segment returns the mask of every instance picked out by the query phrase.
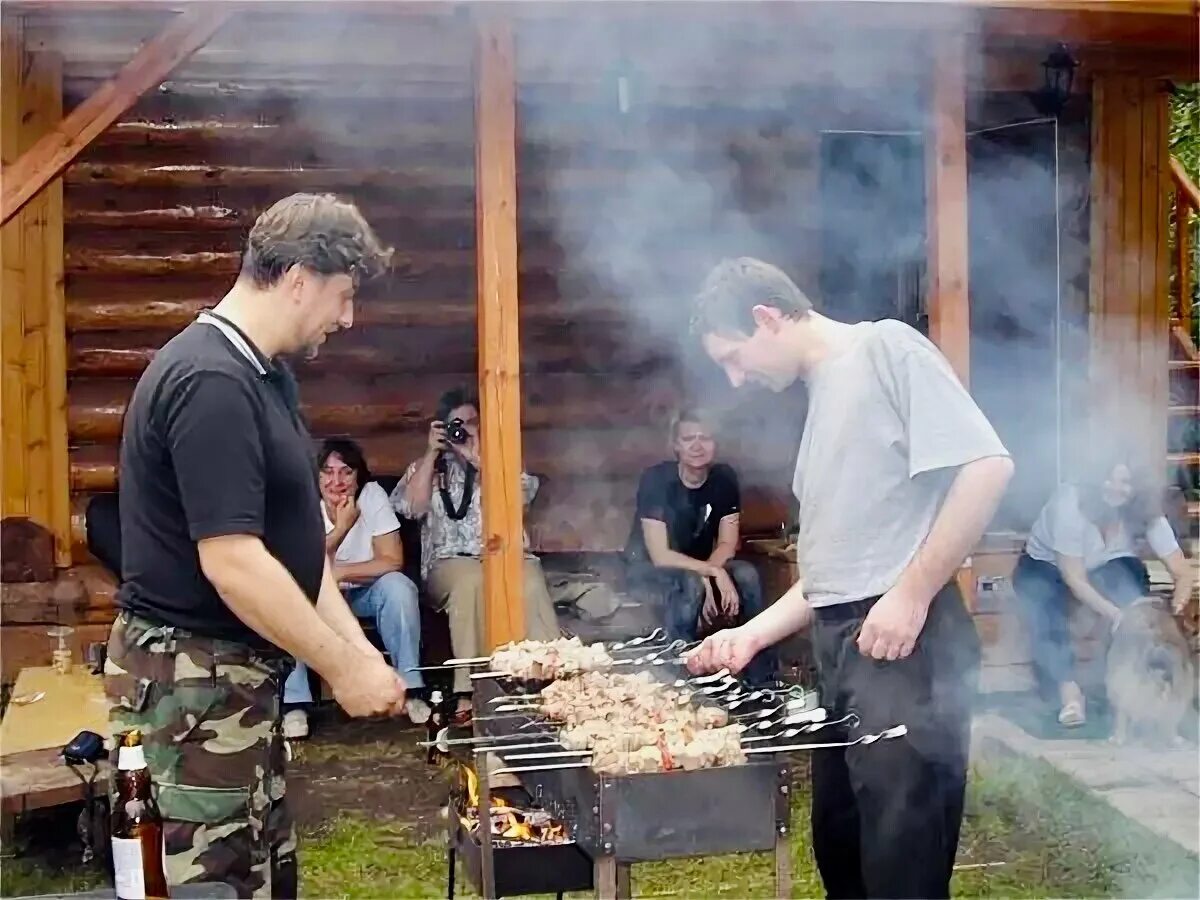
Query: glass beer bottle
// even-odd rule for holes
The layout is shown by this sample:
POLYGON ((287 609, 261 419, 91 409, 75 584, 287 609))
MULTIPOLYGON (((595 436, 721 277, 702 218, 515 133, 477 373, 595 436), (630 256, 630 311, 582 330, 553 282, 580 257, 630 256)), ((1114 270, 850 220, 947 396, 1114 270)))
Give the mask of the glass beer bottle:
POLYGON ((169 897, 164 868, 164 834, 162 818, 153 795, 150 772, 146 764, 140 733, 135 730, 122 735, 115 778, 116 790, 110 818, 113 866, 116 895, 119 900, 147 900, 169 897))

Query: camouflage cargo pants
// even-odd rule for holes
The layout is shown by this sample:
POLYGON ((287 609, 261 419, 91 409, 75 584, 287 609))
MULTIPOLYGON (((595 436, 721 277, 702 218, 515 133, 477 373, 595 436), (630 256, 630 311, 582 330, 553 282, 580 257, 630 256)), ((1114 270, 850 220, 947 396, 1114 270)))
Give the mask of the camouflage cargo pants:
POLYGON ((242 644, 206 638, 122 612, 111 629, 104 679, 113 734, 140 729, 165 826, 166 875, 169 885, 222 881, 244 897, 297 897, 296 837, 285 801, 284 760, 280 702, 282 679, 279 665, 242 644))

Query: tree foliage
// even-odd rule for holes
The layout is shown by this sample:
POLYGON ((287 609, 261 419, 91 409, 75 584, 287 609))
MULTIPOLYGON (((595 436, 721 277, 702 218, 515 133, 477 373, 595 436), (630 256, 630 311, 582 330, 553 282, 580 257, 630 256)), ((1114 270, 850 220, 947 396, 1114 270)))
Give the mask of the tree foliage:
POLYGON ((1170 100, 1169 146, 1171 154, 1179 159, 1193 181, 1200 182, 1200 82, 1183 85, 1178 85, 1170 100))

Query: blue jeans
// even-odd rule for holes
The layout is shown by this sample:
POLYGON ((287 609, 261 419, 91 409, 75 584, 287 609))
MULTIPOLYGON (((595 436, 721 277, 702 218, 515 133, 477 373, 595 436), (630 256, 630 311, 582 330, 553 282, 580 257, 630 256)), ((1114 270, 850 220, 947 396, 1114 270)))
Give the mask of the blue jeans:
MULTIPOLYGON (((1013 575, 1012 585, 1029 628, 1035 672, 1043 687, 1057 686, 1075 679, 1073 650, 1069 628, 1069 603, 1072 596, 1056 565, 1022 554, 1013 575)), ((1149 592, 1149 576, 1145 564, 1133 557, 1120 557, 1088 571, 1088 580, 1097 591, 1116 606, 1123 608, 1149 592)))
MULTIPOLYGON (((701 636, 699 619, 705 598, 704 578, 692 571, 648 566, 637 566, 628 574, 632 583, 657 596, 661 604, 662 622, 672 640, 679 639, 693 642, 701 636)), ((743 624, 764 610, 763 592, 757 571, 751 563, 735 559, 727 562, 724 567, 736 586, 740 602, 736 622, 729 622, 729 626, 743 624)), ((756 684, 775 678, 777 667, 776 655, 773 648, 766 648, 754 658, 743 674, 746 680, 756 684)), ((714 584, 714 595, 720 599, 714 584)))
MULTIPOLYGON (((344 591, 351 611, 360 618, 373 618, 383 643, 391 657, 393 665, 410 689, 423 687, 423 677, 419 671, 420 621, 418 602, 418 589, 408 577, 398 572, 390 572, 368 585, 354 586, 344 591)), ((296 667, 285 682, 284 704, 312 703, 312 697, 306 664, 298 661, 296 667)))

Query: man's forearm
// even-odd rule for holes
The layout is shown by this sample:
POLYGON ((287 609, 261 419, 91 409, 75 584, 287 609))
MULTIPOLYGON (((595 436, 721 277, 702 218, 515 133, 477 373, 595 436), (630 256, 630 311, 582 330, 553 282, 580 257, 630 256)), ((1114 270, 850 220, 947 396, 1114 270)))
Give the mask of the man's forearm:
POLYGON ((736 544, 718 544, 714 549, 707 561, 712 565, 719 567, 723 567, 729 560, 733 558, 736 552, 736 544))
POLYGON ((674 550, 667 549, 659 551, 651 556, 651 560, 656 567, 680 569, 693 572, 705 576, 711 576, 716 564, 709 561, 696 559, 674 550))
POLYGON ((898 580, 895 588, 911 596, 923 597, 928 602, 953 577, 969 554, 973 551, 993 516, 1013 471, 1012 461, 1006 457, 990 457, 967 464, 958 471, 928 536, 898 580))
POLYGON ((779 599, 743 626, 754 638, 760 649, 773 645, 808 626, 813 619, 813 610, 805 597, 802 582, 797 582, 779 599))
POLYGON ((200 554, 203 572, 235 615, 256 633, 308 665, 332 683, 353 669, 358 654, 350 643, 320 615, 282 564, 270 554, 258 537, 232 536, 202 542, 200 554))

